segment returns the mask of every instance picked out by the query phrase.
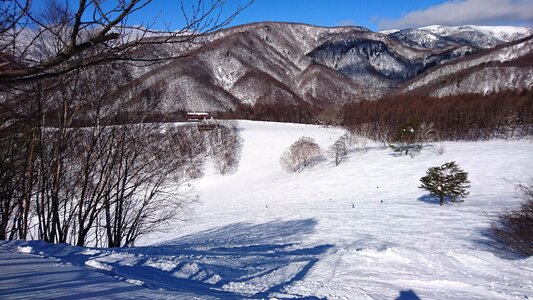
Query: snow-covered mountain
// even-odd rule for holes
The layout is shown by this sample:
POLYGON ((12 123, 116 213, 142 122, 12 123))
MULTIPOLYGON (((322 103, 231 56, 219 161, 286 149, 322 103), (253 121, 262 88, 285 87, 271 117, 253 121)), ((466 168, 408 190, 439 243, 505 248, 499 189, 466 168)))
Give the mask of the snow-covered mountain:
POLYGON ((480 47, 487 48, 493 46, 491 40, 497 40, 496 44, 503 42, 510 42, 530 36, 533 32, 532 28, 512 26, 483 26, 469 25, 452 27, 454 26, 445 26, 434 25, 430 26, 421 28, 421 29, 431 33, 459 41, 466 42, 477 43, 480 47))
POLYGON ((402 92, 425 91, 431 95, 440 97, 465 93, 479 93, 484 94, 506 90, 516 90, 531 89, 533 85, 533 39, 529 38, 525 41, 508 44, 491 49, 478 54, 437 66, 427 73, 419 76, 408 82, 402 92))
MULTIPOLYGON (((218 32, 204 47, 183 58, 171 61, 164 65, 146 70, 135 70, 136 80, 124 89, 142 98, 146 90, 157 90, 159 96, 153 109, 163 112, 182 110, 227 110, 235 108, 240 102, 250 104, 267 102, 300 103, 309 103, 320 106, 345 103, 362 99, 375 99, 388 93, 400 91, 412 91, 415 87, 405 88, 406 84, 417 86, 425 85, 437 70, 442 77, 447 71, 443 66, 475 56, 478 60, 488 64, 505 53, 510 57, 505 62, 512 64, 520 74, 529 74, 532 69, 523 58, 533 53, 533 47, 530 41, 533 29, 521 27, 462 26, 458 27, 432 26, 422 28, 383 32, 373 32, 365 28, 352 26, 327 28, 303 24, 264 22, 238 26, 218 32), (506 50, 496 50, 499 54, 494 54, 492 49, 501 48, 506 50), (517 53, 514 48, 521 48, 517 53)), ((484 69, 478 64, 488 85, 506 86, 505 75, 502 70, 484 69)), ((464 85, 469 85, 454 90, 453 93, 469 92, 473 90, 468 80, 464 85)), ((509 88, 521 88, 528 84, 515 78, 516 83, 509 88)), ((464 64, 456 64, 453 72, 468 67, 464 64)), ((437 91, 444 86, 435 86, 434 95, 450 94, 437 91)), ((499 89, 490 86, 483 89, 488 92, 499 89)))
POLYGON ((399 39, 405 43, 414 47, 431 48, 445 48, 454 46, 465 45, 480 48, 491 48, 503 43, 515 41, 533 35, 533 29, 524 27, 508 26, 476 26, 472 25, 460 26, 447 26, 433 25, 425 27, 401 30, 383 31, 382 33, 399 39))

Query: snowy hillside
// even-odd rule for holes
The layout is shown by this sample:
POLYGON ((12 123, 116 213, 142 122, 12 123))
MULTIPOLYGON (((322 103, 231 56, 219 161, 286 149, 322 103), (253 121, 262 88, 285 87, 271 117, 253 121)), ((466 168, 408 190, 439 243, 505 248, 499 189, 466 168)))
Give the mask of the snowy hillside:
POLYGON ((533 47, 533 39, 527 39, 527 40, 491 50, 483 55, 473 56, 436 67, 432 71, 417 78, 410 83, 404 91, 419 89, 430 86, 433 91, 432 95, 439 96, 455 95, 463 93, 481 93, 486 94, 492 92, 498 92, 504 90, 517 90, 530 88, 533 82, 531 76, 533 68, 530 64, 518 62, 521 60, 526 61, 530 61, 533 47))
POLYGON ((516 26, 479 26, 475 25, 455 26, 445 26, 433 25, 421 28, 423 30, 441 35, 441 36, 457 38, 459 36, 465 36, 477 32, 485 35, 485 36, 494 38, 500 41, 509 42, 530 36, 533 32, 531 28, 516 26))
MULTIPOLYGON (((145 69, 133 69, 136 79, 122 89, 146 102, 150 102, 145 95, 158 94, 157 103, 150 108, 156 111, 168 113, 183 110, 232 110, 240 103, 254 104, 258 103, 311 104, 319 106, 338 105, 363 99, 374 99, 389 93, 400 92, 398 87, 419 75, 430 75, 435 67, 471 56, 483 50, 521 39, 533 34, 533 29, 521 27, 462 26, 458 27, 434 26, 377 33, 361 27, 319 27, 305 24, 270 22, 263 22, 243 25, 221 31, 210 39, 203 48, 184 57, 161 65, 154 65, 148 73, 145 69)), ((471 90, 469 86, 458 90, 460 94, 471 90)), ((533 51, 529 43, 524 51, 529 53, 533 51)), ((171 48, 162 52, 174 53, 171 48)))
POLYGON ((533 35, 533 29, 525 27, 511 26, 477 26, 473 25, 457 26, 450 26, 432 25, 427 27, 398 30, 381 31, 381 33, 395 37, 410 45, 417 47, 430 48, 443 48, 461 45, 466 45, 481 48, 491 48, 505 42, 511 42, 533 35))
MULTIPOLYGON (((390 151, 373 144, 365 155, 355 151, 337 167, 327 159, 299 174, 288 174, 280 168, 279 157, 290 144, 302 136, 313 137, 325 150, 344 132, 339 129, 305 125, 240 121, 239 125, 244 142, 239 169, 234 175, 222 176, 208 169, 205 177, 194 182, 200 201, 193 209, 187 221, 177 224, 168 232, 145 237, 140 247, 113 250, 80 248, 63 245, 46 245, 41 242, 11 242, 0 244, 0 250, 29 252, 58 258, 67 263, 99 271, 127 282, 155 290, 164 289, 166 294, 155 293, 158 297, 187 294, 205 298, 297 298, 306 296, 333 299, 392 299, 399 296, 417 296, 423 299, 522 299, 533 296, 533 258, 520 259, 500 250, 486 235, 491 216, 518 203, 515 197, 515 183, 531 180, 533 144, 529 141, 446 142, 444 154, 440 156, 427 149, 414 158, 393 156, 390 151), (470 173, 471 193, 464 203, 441 206, 426 197, 426 193, 416 187, 427 168, 453 160, 470 173)), ((4 289, 0 272, 0 295, 10 295, 8 290, 24 291, 25 280, 9 280, 9 290, 4 289)), ((75 270, 68 269, 66 277, 77 276, 75 270)), ((37 274, 46 277, 48 273, 37 274)))

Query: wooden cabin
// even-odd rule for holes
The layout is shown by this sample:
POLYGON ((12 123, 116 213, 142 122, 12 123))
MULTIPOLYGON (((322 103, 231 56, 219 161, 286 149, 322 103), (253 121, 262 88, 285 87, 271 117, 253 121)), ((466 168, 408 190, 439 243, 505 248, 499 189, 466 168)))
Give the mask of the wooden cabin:
POLYGON ((187 114, 187 120, 190 122, 198 122, 197 127, 199 131, 210 131, 214 130, 218 128, 218 124, 217 123, 208 112, 190 112, 188 113, 187 114))

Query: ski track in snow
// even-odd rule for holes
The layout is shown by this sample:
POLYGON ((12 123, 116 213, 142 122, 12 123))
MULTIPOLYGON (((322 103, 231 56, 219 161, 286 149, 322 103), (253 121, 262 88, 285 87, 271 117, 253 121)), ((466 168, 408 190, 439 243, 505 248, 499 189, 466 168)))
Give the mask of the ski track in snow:
POLYGON ((531 180, 533 142, 527 141, 444 142, 445 152, 439 156, 427 149, 415 157, 394 157, 388 150, 371 143, 369 151, 364 155, 354 150, 338 167, 327 158, 299 174, 287 174, 278 163, 282 152, 301 136, 313 137, 325 151, 344 132, 340 129, 306 125, 240 121, 239 125, 244 142, 238 170, 233 175, 222 176, 207 168, 205 177, 194 182, 200 199, 188 221, 177 223, 170 232, 150 235, 141 240, 138 247, 123 249, 91 249, 60 245, 48 245, 39 241, 2 243, 0 248, 58 258, 75 266, 82 266, 117 277, 126 282, 156 290, 192 293, 201 298, 299 298, 303 297, 337 299, 451 299, 526 299, 533 297, 533 258, 518 258, 498 248, 486 235, 492 216, 506 208, 519 206, 515 191, 516 183, 531 180), (471 184, 470 194, 463 203, 440 206, 418 189, 420 179, 428 168, 453 160, 468 173, 471 184))

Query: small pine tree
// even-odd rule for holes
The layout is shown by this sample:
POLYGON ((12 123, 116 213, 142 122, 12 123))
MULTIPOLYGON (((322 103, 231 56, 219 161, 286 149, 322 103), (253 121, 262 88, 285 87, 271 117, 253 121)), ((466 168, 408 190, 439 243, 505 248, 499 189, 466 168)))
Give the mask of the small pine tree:
POLYGON ((457 164, 453 161, 437 167, 432 167, 427 170, 427 175, 419 179, 422 183, 419 188, 427 190, 433 195, 438 196, 440 205, 443 205, 445 198, 449 198, 452 202, 456 202, 461 198, 465 197, 470 193, 466 190, 469 188, 468 173, 459 168, 457 164))

